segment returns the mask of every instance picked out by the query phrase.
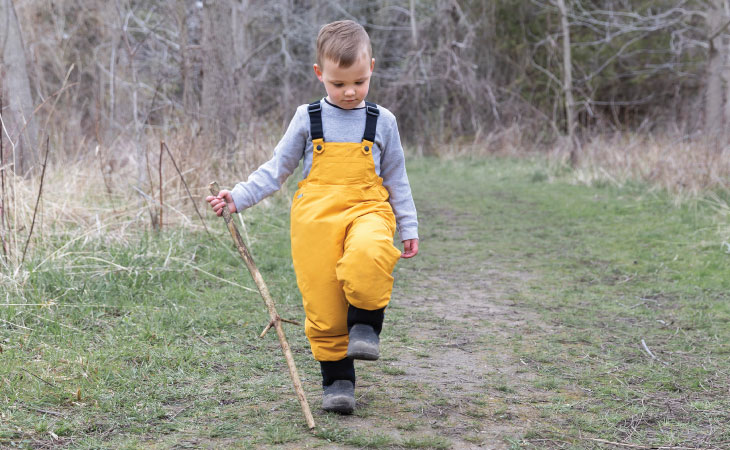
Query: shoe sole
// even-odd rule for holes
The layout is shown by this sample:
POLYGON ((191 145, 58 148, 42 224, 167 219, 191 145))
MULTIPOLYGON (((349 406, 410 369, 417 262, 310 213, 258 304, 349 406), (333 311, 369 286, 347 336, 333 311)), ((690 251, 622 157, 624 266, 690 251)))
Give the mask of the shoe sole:
POLYGON ((378 346, 370 345, 366 343, 362 342, 352 342, 348 345, 347 356, 352 359, 369 360, 375 360, 379 359, 379 350, 378 346))
POLYGON ((354 410, 354 398, 343 395, 338 396, 329 396, 323 403, 322 409, 329 412, 333 412, 341 414, 351 414, 354 410))

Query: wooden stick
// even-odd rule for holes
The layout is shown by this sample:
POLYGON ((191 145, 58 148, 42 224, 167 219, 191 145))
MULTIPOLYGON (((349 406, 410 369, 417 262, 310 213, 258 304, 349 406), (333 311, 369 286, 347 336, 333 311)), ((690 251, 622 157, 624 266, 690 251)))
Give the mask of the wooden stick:
MULTIPOLYGON (((270 318, 270 323, 266 331, 273 325, 276 330, 289 370, 290 375, 299 401, 306 420, 307 424, 310 429, 314 429, 315 423, 300 381, 293 357, 282 326, 282 320, 277 313, 274 302, 263 279, 252 258, 234 222, 231 217, 231 214, 224 200, 223 215, 225 222, 241 256, 245 263, 253 279, 256 284, 268 310, 270 318)), ((215 196, 219 195, 220 189, 216 181, 210 184, 210 192, 215 196)))
MULTIPOLYGON (((197 206, 197 204, 193 198, 189 188, 185 180, 183 175, 178 166, 171 152, 165 142, 161 140, 161 146, 164 147, 172 162, 178 174, 195 209, 195 210, 201 221, 207 234, 212 237, 212 236, 197 206)), ((213 195, 217 195, 217 192, 213 195)))

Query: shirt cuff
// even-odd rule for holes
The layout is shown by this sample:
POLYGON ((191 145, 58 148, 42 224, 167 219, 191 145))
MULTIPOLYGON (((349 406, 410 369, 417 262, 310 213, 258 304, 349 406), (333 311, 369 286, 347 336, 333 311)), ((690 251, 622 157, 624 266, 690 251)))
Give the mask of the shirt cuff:
POLYGON ((239 183, 231 190, 231 194, 238 213, 250 207, 252 204, 251 200, 247 191, 243 186, 243 185, 239 183))
POLYGON ((418 239, 418 232, 417 227, 404 227, 398 231, 401 238, 401 242, 402 241, 413 239, 418 239))

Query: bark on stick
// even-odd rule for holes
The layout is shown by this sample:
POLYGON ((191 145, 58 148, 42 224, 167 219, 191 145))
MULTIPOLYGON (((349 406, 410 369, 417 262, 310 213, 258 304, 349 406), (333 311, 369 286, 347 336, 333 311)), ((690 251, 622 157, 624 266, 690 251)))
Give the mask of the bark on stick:
MULTIPOLYGON (((289 370, 291 378, 308 426, 311 430, 316 426, 300 381, 293 357, 282 326, 282 320, 277 313, 274 302, 263 279, 248 250, 232 218, 227 205, 223 205, 223 215, 225 222, 238 250, 259 290, 261 295, 268 310, 270 318, 270 322, 276 330, 289 370)), ((216 181, 210 184, 210 192, 215 196, 219 195, 220 189, 216 181)))

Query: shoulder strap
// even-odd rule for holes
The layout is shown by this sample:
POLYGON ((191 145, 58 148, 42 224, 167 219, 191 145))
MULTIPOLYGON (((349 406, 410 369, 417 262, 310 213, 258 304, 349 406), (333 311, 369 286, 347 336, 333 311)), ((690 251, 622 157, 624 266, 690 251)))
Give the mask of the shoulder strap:
POLYGON ((363 139, 371 142, 375 142, 376 128, 377 122, 380 112, 376 104, 366 101, 366 124, 363 139))
POLYGON ((308 105, 308 111, 310 119, 310 128, 311 136, 312 140, 324 138, 323 131, 321 112, 322 108, 320 101, 316 101, 308 105))

